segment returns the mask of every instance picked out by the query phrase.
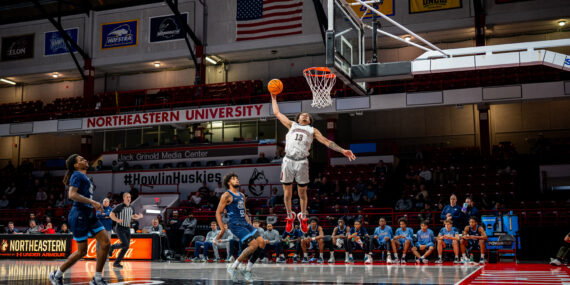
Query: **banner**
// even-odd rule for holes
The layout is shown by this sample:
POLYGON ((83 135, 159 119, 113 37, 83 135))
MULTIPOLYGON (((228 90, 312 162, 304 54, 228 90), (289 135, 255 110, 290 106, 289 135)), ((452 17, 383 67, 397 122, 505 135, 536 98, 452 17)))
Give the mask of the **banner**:
POLYGON ((83 129, 102 129, 123 127, 148 126, 162 124, 185 123, 194 123, 208 121, 235 119, 241 119, 265 117, 269 116, 269 104, 258 104, 254 105, 246 105, 193 109, 131 114, 106 116, 86 118, 83 119, 83 129))
POLYGON ((70 253, 71 235, 65 235, 55 234, 53 235, 0 235, 0 258, 12 258, 16 259, 25 258, 41 259, 66 258, 70 253))
POLYGON ((451 9, 462 8, 462 0, 409 0, 409 10, 410 14, 417 13, 429 12, 434 11, 451 9))
POLYGON ((1 57, 2 61, 14 60, 30 58, 33 58, 34 54, 34 34, 27 35, 18 36, 10 37, 2 37, 1 57))
POLYGON ((219 148, 201 149, 196 149, 161 151, 140 152, 120 153, 118 155, 118 161, 131 161, 164 160, 187 159, 199 158, 222 157, 229 157, 239 155, 258 155, 258 146, 252 147, 234 147, 236 148, 229 147, 219 148))
MULTIPOLYGON (((170 41, 175 40, 184 39, 184 31, 181 24, 177 22, 175 15, 169 15, 165 16, 151 17, 150 20, 150 36, 149 40, 151 43, 156 42, 170 41)), ((184 24, 188 24, 188 19, 189 13, 181 13, 181 17, 184 24)))
MULTIPOLYGON (((126 260, 149 260, 153 259, 153 237, 136 237, 136 235, 131 235, 130 245, 128 250, 124 258, 126 260)), ((87 253, 83 258, 95 259, 97 255, 96 246, 96 240, 93 238, 88 238, 88 248, 87 253)), ((109 259, 116 259, 121 249, 117 249, 113 251, 113 254, 109 259)), ((77 243, 73 239, 71 248, 71 252, 75 252, 77 249, 77 243)), ((120 243, 120 240, 117 238, 111 238, 111 245, 120 243)))
MULTIPOLYGON (((369 4, 375 8, 375 9, 388 16, 392 16, 395 15, 395 0, 384 0, 379 3, 371 3, 369 4)), ((362 5, 358 5, 356 6, 351 6, 351 7, 358 16, 358 17, 362 18, 364 15, 365 11, 367 11, 366 7, 362 5)), ((370 11, 368 11, 363 19, 371 19, 376 14, 370 11)), ((356 0, 347 0, 347 4, 348 3, 358 2, 356 0)))
MULTIPOLYGON (((44 56, 47 56, 59 54, 63 54, 68 52, 68 50, 65 42, 59 31, 52 31, 44 33, 44 56)), ((66 32, 71 38, 75 43, 78 43, 78 34, 79 28, 74 28, 72 29, 65 29, 66 32)), ((76 52, 75 48, 71 45, 72 52, 76 52)))
POLYGON ((171 169, 151 171, 146 170, 140 171, 119 172, 111 173, 107 172, 103 173, 90 172, 86 175, 93 181, 95 188, 94 199, 98 200, 103 198, 107 192, 119 193, 128 190, 130 184, 135 184, 138 188, 141 184, 154 185, 153 192, 172 192, 176 186, 164 187, 158 186, 162 184, 169 185, 178 184, 181 192, 181 197, 185 197, 192 192, 197 191, 201 186, 204 181, 210 189, 214 189, 227 173, 234 172, 239 176, 240 182, 247 196, 252 197, 268 197, 270 194, 270 184, 280 184, 280 178, 281 164, 264 164, 261 165, 234 166, 192 169, 176 170, 171 169))
POLYGON ((106 23, 101 25, 101 50, 115 48, 135 46, 138 44, 138 19, 130 20, 118 22, 110 23, 106 23))

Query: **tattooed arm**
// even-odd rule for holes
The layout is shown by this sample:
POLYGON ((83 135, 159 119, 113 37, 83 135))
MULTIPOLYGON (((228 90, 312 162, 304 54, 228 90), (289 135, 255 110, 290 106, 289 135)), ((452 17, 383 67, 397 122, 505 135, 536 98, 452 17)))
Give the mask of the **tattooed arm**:
POLYGON ((319 130, 315 128, 314 131, 314 136, 319 142, 323 144, 329 148, 342 154, 348 158, 350 162, 351 161, 356 159, 356 157, 351 150, 346 150, 337 145, 336 143, 324 137, 319 130))

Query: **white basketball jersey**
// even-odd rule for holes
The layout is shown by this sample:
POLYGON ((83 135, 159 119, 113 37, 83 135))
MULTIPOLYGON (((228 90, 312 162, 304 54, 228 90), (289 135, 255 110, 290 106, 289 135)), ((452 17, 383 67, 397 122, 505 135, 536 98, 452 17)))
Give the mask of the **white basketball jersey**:
POLYGON ((313 141, 314 132, 314 128, 312 126, 308 125, 303 126, 295 122, 293 122, 291 127, 288 132, 286 136, 286 142, 285 151, 286 155, 295 159, 301 159, 305 158, 309 156, 309 152, 313 141))

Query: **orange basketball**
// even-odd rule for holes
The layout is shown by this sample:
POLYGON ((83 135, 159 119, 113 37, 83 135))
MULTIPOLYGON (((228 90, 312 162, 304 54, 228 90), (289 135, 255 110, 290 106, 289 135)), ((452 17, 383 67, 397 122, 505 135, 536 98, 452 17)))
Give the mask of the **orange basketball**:
POLYGON ((283 83, 278 79, 272 79, 268 84, 268 91, 272 94, 278 94, 282 92, 283 90, 283 83))

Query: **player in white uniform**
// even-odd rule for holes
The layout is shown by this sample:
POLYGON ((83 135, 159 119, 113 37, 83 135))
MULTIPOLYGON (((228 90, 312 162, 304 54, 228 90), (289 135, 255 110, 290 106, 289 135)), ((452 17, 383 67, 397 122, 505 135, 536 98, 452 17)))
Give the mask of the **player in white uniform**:
POLYGON ((301 231, 307 233, 308 229, 307 220, 307 204, 308 200, 306 191, 309 183, 309 167, 308 158, 311 146, 314 138, 331 149, 341 153, 351 161, 357 159, 351 150, 346 150, 324 137, 319 130, 312 127, 313 120, 310 114, 306 113, 299 113, 295 118, 295 122, 293 122, 284 115, 280 113, 276 98, 277 94, 272 94, 272 103, 273 111, 278 120, 289 130, 286 136, 285 156, 283 159, 281 171, 281 180, 284 190, 284 201, 287 212, 286 225, 286 231, 291 232, 296 215, 291 209, 292 189, 292 184, 295 180, 298 185, 298 191, 300 200, 301 212, 297 216, 301 224, 301 231))

